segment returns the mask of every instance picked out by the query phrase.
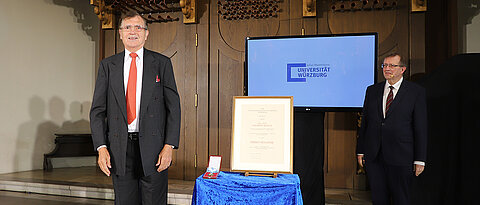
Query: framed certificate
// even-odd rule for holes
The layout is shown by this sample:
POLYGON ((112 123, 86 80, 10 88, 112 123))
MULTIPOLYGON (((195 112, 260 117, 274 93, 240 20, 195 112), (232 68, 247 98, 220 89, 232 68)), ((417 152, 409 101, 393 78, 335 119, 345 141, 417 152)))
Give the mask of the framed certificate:
POLYGON ((237 96, 233 98, 233 112, 231 168, 234 171, 280 173, 293 173, 293 97, 265 97, 237 96))

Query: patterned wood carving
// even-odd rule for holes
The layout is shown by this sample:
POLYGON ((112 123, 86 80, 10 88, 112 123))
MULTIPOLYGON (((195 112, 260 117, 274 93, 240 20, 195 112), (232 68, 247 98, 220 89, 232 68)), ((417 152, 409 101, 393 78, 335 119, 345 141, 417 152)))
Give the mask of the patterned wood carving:
POLYGON ((389 37, 393 31, 396 25, 397 17, 397 10, 373 10, 375 11, 353 12, 338 12, 328 11, 328 25, 331 32, 335 34, 347 33, 364 32, 379 32, 379 43, 385 42, 385 39, 389 37), (383 18, 379 18, 380 15, 383 18))
POLYGON ((218 30, 220 37, 225 44, 232 49, 239 52, 245 52, 245 37, 266 36, 274 36, 278 35, 279 31, 280 23, 278 19, 267 19, 247 21, 227 21, 220 18, 218 25, 218 30))
MULTIPOLYGON (((181 32, 179 35, 177 29, 181 29, 184 30, 183 25, 179 22, 173 22, 175 23, 161 24, 149 24, 148 28, 150 33, 145 45, 146 48, 154 48, 156 51, 168 56, 172 56, 177 50, 171 50, 176 47, 179 41, 179 40, 183 40, 184 36, 183 37, 181 32), (164 52, 168 51, 168 53, 164 52)), ((174 18, 180 16, 180 14, 175 14, 174 18)))

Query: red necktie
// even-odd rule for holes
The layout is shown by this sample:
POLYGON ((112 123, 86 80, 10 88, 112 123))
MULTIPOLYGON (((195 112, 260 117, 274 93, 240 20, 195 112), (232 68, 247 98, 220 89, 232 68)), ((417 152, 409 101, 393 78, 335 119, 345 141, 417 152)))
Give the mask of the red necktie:
POLYGON ((130 124, 135 120, 136 116, 136 93, 137 75, 136 60, 137 54, 135 53, 129 53, 132 58, 132 59, 130 67, 129 76, 127 86, 126 98, 127 106, 127 120, 128 124, 130 124))
POLYGON ((387 113, 393 100, 393 91, 392 91, 394 87, 393 86, 389 86, 390 90, 388 94, 386 103, 385 114, 387 113))

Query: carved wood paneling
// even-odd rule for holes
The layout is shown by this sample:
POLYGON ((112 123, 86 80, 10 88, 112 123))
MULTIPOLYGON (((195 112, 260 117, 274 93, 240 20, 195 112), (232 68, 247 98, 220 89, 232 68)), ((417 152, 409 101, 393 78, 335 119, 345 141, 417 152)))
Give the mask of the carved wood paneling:
MULTIPOLYGON (((220 89, 219 94, 219 145, 220 143, 219 151, 220 155, 225 156, 230 156, 231 148, 231 142, 232 112, 232 108, 233 96, 239 96, 243 95, 243 68, 240 54, 237 58, 231 58, 219 51, 218 54, 219 76, 219 80, 218 85, 220 89)), ((224 157, 222 161, 222 167, 230 167, 230 157, 224 157)))
MULTIPOLYGON (((197 164, 195 177, 203 174, 208 166, 209 155, 208 154, 209 148, 208 139, 209 135, 208 131, 209 131, 209 80, 209 42, 210 38, 208 34, 209 32, 209 20, 208 22, 209 15, 202 15, 197 18, 201 22, 196 27, 198 35, 198 44, 196 57, 197 59, 197 75, 196 88, 198 95, 198 104, 196 112, 197 118, 196 144, 197 164)), ((197 2, 197 11, 198 11, 204 14, 209 12, 208 1, 205 3, 201 2, 197 2), (198 6, 202 5, 202 7, 198 6)))
POLYGON ((328 13, 328 25, 331 32, 335 34, 347 33, 370 32, 379 32, 379 43, 385 42, 385 39, 389 37, 393 31, 396 24, 397 10, 378 10, 358 12, 332 12, 331 9, 328 13), (383 18, 379 18, 380 15, 383 18))
POLYGON ((181 22, 172 22, 170 23, 155 23, 149 25, 149 35, 146 43, 145 48, 161 53, 171 58, 174 71, 177 88, 180 96, 182 113, 181 112, 182 121, 180 135, 180 145, 178 150, 174 152, 173 161, 172 165, 169 169, 169 174, 170 178, 180 179, 184 178, 188 169, 186 169, 187 164, 186 160, 192 158, 185 155, 191 150, 186 148, 187 147, 192 146, 192 135, 195 131, 195 127, 191 126, 195 124, 195 117, 191 115, 192 112, 190 111, 192 103, 191 92, 191 83, 185 79, 195 79, 195 71, 192 75, 192 70, 187 68, 187 64, 193 61, 186 62, 185 60, 186 56, 191 55, 185 47, 188 42, 186 38, 186 33, 189 32, 183 25, 181 22), (170 32, 165 32, 167 30, 170 32))
POLYGON ((171 56, 164 53, 168 48, 176 46, 171 44, 178 44, 180 39, 183 39, 182 32, 181 30, 185 28, 182 23, 176 22, 170 23, 155 23, 149 25, 149 30, 150 34, 148 38, 150 39, 146 41, 145 48, 155 48, 156 51, 165 54, 163 55, 171 56), (178 28, 181 31, 177 31, 178 28), (178 36, 177 32, 180 32, 178 36))
POLYGON ((114 30, 104 30, 105 40, 104 57, 108 57, 115 54, 116 53, 115 49, 115 45, 116 33, 118 31, 114 30))
POLYGON ((274 36, 278 35, 279 31, 279 20, 275 18, 272 19, 257 19, 246 21, 231 21, 220 19, 218 25, 218 31, 224 43, 230 47, 234 50, 244 52, 245 50, 245 40, 240 37, 270 36, 274 36))

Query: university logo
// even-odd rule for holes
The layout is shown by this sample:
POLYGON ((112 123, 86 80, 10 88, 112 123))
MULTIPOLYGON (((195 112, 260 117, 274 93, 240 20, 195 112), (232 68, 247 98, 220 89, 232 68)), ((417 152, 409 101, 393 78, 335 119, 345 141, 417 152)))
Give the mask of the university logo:
POLYGON ((288 64, 287 65, 287 82, 306 82, 308 77, 309 78, 325 78, 327 77, 329 72, 330 72, 330 65, 328 64, 315 64, 297 63, 290 63, 288 64))

